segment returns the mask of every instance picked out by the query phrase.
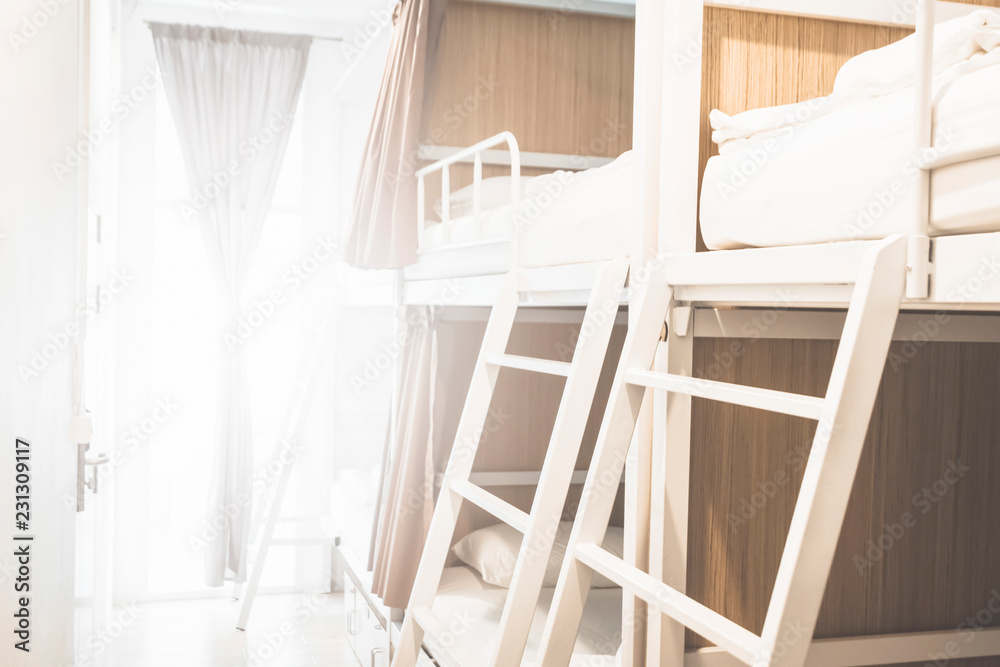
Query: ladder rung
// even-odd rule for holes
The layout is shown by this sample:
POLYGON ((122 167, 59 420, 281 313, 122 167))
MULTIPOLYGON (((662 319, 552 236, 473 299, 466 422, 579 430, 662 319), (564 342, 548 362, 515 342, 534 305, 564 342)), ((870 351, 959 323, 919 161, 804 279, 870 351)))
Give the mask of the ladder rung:
POLYGON ((422 628, 425 634, 424 641, 436 662, 442 667, 476 667, 480 664, 478 658, 464 648, 455 640, 454 633, 450 632, 443 622, 427 607, 415 607, 409 613, 413 614, 413 621, 422 628))
POLYGON ((522 533, 526 532, 529 519, 529 515, 518 508, 464 479, 457 479, 450 482, 451 489, 461 496, 522 533))
POLYGON ((665 614, 722 648, 747 664, 753 664, 761 643, 760 637, 723 616, 611 554, 596 544, 580 544, 576 550, 576 559, 589 568, 616 582, 665 614))
POLYGON ((572 367, 571 363, 515 355, 504 354, 500 355, 492 355, 486 358, 486 363, 497 366, 552 375, 567 377, 572 367))
POLYGON ((339 538, 335 537, 309 537, 297 538, 294 537, 290 538, 276 538, 269 541, 269 546, 337 546, 339 543, 339 538))
POLYGON ((631 384, 678 393, 682 393, 717 401, 816 420, 820 418, 825 401, 821 398, 684 376, 648 371, 629 371, 625 380, 631 384))

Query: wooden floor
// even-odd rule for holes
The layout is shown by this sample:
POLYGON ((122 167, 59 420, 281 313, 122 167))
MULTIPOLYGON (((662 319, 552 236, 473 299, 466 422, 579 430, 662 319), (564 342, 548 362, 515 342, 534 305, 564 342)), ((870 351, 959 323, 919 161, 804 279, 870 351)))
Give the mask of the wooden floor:
POLYGON ((344 625, 344 607, 342 593, 316 595, 279 595, 258 597, 246 633, 234 628, 238 612, 238 602, 225 599, 146 603, 117 609, 101 632, 86 628, 86 619, 79 637, 76 664, 97 667, 359 667, 348 643, 344 625))

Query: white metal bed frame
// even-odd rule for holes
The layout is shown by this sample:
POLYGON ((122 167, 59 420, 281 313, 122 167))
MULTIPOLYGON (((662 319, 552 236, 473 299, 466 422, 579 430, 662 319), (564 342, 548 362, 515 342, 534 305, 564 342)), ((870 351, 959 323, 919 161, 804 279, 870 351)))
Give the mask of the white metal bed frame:
MULTIPOLYGON (((613 159, 592 156, 528 152, 521 151, 514 133, 504 131, 468 147, 461 148, 425 145, 420 147, 419 157, 436 161, 417 171, 417 241, 418 263, 403 270, 407 284, 416 284, 423 280, 434 289, 440 290, 440 278, 445 277, 458 277, 486 285, 473 300, 485 304, 492 304, 502 274, 519 267, 521 244, 520 225, 513 224, 510 237, 483 238, 483 223, 482 186, 484 165, 509 167, 511 179, 510 201, 513 211, 521 199, 521 168, 528 167, 549 170, 581 170, 609 164, 613 159), (473 164, 473 206, 472 215, 476 238, 467 241, 452 242, 454 222, 451 218, 451 203, 452 195, 450 167, 457 164, 473 164), (439 172, 441 179, 441 225, 444 236, 444 244, 431 246, 426 243, 425 233, 428 227, 426 216, 426 177, 439 172), (475 280, 484 276, 495 276, 494 282, 475 280), (495 255, 485 255, 491 250, 497 250, 495 255), (505 146, 505 150, 495 150, 499 146, 505 146), (509 255, 503 252, 509 245, 509 255)), ((577 297, 582 299, 576 305, 586 305, 586 292, 592 284, 593 273, 579 277, 577 297)), ((408 302, 421 303, 420 288, 408 302)))

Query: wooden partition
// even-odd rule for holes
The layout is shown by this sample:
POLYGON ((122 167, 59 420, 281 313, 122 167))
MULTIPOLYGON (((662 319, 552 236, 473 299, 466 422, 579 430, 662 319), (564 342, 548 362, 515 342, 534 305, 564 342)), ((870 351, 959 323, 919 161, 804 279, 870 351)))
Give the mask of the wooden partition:
MULTIPOLYGON (((469 146, 505 130, 513 131, 523 151, 582 155, 614 158, 631 147, 633 90, 634 20, 588 15, 560 9, 542 9, 475 2, 450 1, 435 62, 427 83, 420 135, 422 145, 469 146)), ((452 167, 451 186, 453 191, 472 182, 471 166, 452 167)), ((440 177, 436 174, 427 178, 428 212, 440 195, 440 177)), ((509 168, 485 167, 484 177, 509 174, 509 168)), ((538 175, 538 169, 523 169, 523 175, 538 175)))
MULTIPOLYGON (((517 471, 537 471, 541 469, 559 402, 564 378, 502 368, 474 467, 476 472, 517 471)), ((435 468, 444 471, 485 327, 485 322, 441 321, 437 324, 439 353, 438 383, 435 398, 435 468)), ((507 353, 570 362, 580 324, 520 322, 515 325, 507 353)), ((617 326, 614 330, 608 356, 604 366, 577 465, 577 470, 587 470, 625 335, 625 326, 617 326)), ((466 502, 456 539, 477 528, 496 523, 496 519, 466 502)), ((525 511, 530 510, 535 487, 493 487, 490 491, 525 511)), ((581 486, 573 486, 564 511, 566 520, 574 519, 581 486)), ((619 507, 612 522, 622 526, 623 508, 619 507)))
MULTIPOLYGON (((424 145, 467 146, 505 130, 513 131, 522 151, 581 155, 614 158, 631 147, 632 131, 634 20, 582 14, 561 8, 541 9, 488 3, 453 1, 448 4, 442 35, 427 85, 419 139, 424 145)), ((488 427, 475 467, 477 471, 540 470, 564 379, 503 369, 499 377, 493 405, 494 414, 503 416, 503 425, 492 433, 488 427)), ((436 466, 444 469, 486 323, 443 321, 437 325, 441 347, 436 420, 436 466)), ((569 360, 578 325, 531 322, 516 325, 509 348, 510 353, 569 360)), ((597 401, 604 406, 624 335, 624 326, 615 331, 610 361, 605 367, 597 401)), ((600 408, 591 416, 578 469, 587 469, 602 412, 600 408)), ((534 487, 490 489, 513 504, 528 510, 534 487)), ((496 520, 467 505, 457 536, 496 520)), ((458 164, 451 169, 450 180, 453 191, 472 182, 472 166, 458 164)), ((440 195, 440 177, 436 174, 427 177, 427 219, 437 219, 431 208, 440 195)), ((509 168, 486 167, 484 177, 509 174, 509 168)), ((566 507, 568 519, 575 514, 575 488, 566 507)), ((522 169, 523 176, 543 173, 536 169, 522 169)))
MULTIPOLYGON (((893 343, 816 632, 817 638, 1000 625, 1000 533, 995 525, 1000 509, 1000 344, 893 343)), ((694 400, 688 594, 755 632, 760 633, 815 425, 798 419, 694 400)), ((741 11, 708 9, 705 18, 703 85, 702 166, 715 151, 706 114, 714 107, 731 114, 757 107, 795 102, 830 93, 838 68, 852 55, 890 43, 909 33, 905 30, 766 15, 741 11)), ((713 379, 817 395, 824 393, 836 350, 835 341, 700 339, 695 343, 695 374, 713 379)), ((1000 658, 938 660, 941 656, 930 656, 918 665, 1000 666, 1000 658)), ((688 646, 703 646, 706 642, 689 632, 688 646)), ((975 4, 1000 6, 999 0, 983 0, 975 4)), ((933 327, 935 314, 927 315, 928 327, 933 327)))

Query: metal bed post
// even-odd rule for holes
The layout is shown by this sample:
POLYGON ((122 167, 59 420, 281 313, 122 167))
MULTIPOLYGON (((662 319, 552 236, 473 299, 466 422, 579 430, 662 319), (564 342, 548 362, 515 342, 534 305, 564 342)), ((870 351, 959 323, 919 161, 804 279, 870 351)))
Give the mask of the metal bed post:
MULTIPOLYGON (((659 247, 661 256, 696 253, 702 78, 702 52, 690 48, 691 43, 701 45, 704 31, 704 0, 667 0, 661 21, 662 41, 661 118, 659 192, 659 247)), ((691 396, 657 390, 652 392, 653 414, 656 421, 653 430, 649 530, 649 574, 682 593, 686 590, 689 504, 689 467, 691 428, 691 396)), ((688 332, 687 304, 671 302, 667 332, 654 358, 652 369, 657 372, 691 374, 693 362, 693 336, 688 332)), ((683 625, 655 608, 649 608, 647 636, 647 664, 680 667, 684 664, 685 632, 683 625)))
POLYGON ((510 149, 511 167, 511 204, 512 226, 511 253, 511 266, 513 270, 519 268, 520 260, 521 224, 518 208, 520 197, 520 154, 517 142, 513 134, 508 132, 507 142, 510 149))
MULTIPOLYGON (((633 182, 634 193, 632 199, 635 209, 630 230, 630 258, 629 303, 636 303, 638 278, 645 272, 644 264, 656 255, 659 213, 659 179, 662 118, 661 114, 664 59, 663 55, 664 3, 654 0, 636 0, 633 138, 632 143, 637 174, 633 182)), ((625 489, 624 556, 627 563, 648 571, 653 430, 652 395, 644 401, 625 466, 625 489)), ((646 666, 647 605, 629 590, 623 589, 621 667, 642 667, 646 666)), ((628 325, 630 330, 637 325, 637 309, 629 308, 628 325)))
POLYGON ((906 298, 923 299, 930 295, 931 268, 929 228, 930 210, 930 171, 925 165, 925 156, 933 146, 933 63, 935 0, 925 0, 919 3, 916 25, 916 37, 918 41, 918 53, 917 74, 915 82, 915 106, 914 141, 917 163, 922 166, 917 175, 915 206, 912 215, 907 248, 907 271, 906 298))

